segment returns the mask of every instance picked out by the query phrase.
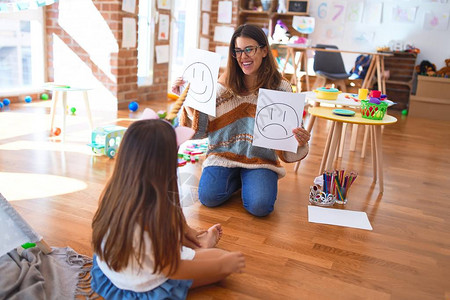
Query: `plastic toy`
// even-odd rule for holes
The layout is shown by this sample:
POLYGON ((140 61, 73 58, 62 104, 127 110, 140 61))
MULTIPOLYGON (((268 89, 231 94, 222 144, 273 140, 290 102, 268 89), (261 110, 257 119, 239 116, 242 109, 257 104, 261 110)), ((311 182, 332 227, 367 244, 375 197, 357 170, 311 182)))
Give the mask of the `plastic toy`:
POLYGON ((54 128, 52 134, 55 136, 59 136, 61 132, 61 129, 59 127, 55 127, 57 128, 54 128))
POLYGON ((92 151, 97 154, 105 155, 111 158, 113 158, 116 154, 123 136, 125 132, 126 128, 124 127, 113 125, 109 125, 107 126, 99 127, 95 129, 92 133, 91 138, 91 142, 88 146, 92 147, 92 151))
POLYGON ((407 116, 408 114, 408 110, 407 109, 403 109, 401 113, 402 113, 403 116, 407 116))
POLYGON ((6 106, 7 106, 12 102, 8 99, 6 97, 3 101, 3 105, 6 106))
POLYGON ((48 100, 49 99, 49 95, 47 93, 43 93, 43 95, 42 93, 40 97, 41 99, 42 100, 48 100))
POLYGON ((1 101, 0 104, 0 109, 2 109, 4 105, 1 101))
POLYGON ((26 96, 24 99, 26 103, 31 103, 32 101, 32 97, 30 96, 26 96))
POLYGON ((71 109, 70 110, 72 115, 75 115, 76 109, 75 107, 71 107, 71 109))
POLYGON ((133 101, 134 102, 130 102, 128 106, 130 111, 134 111, 133 112, 137 111, 139 107, 138 103, 133 101))

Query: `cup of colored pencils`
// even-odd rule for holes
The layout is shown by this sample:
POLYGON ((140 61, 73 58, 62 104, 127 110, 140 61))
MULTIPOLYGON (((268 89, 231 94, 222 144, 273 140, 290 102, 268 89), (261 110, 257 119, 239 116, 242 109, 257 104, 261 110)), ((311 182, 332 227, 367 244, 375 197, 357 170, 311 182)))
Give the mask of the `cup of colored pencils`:
POLYGON ((336 200, 335 203, 342 204, 347 204, 347 196, 350 188, 357 176, 357 172, 353 171, 349 172, 345 172, 345 170, 337 170, 330 172, 323 172, 323 191, 327 194, 333 194, 336 200))

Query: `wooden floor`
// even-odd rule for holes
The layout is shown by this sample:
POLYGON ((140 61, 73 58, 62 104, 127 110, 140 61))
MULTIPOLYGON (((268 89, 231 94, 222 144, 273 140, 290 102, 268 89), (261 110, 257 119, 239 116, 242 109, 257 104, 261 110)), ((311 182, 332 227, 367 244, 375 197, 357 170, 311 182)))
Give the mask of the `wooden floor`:
MULTIPOLYGON (((245 212, 238 196, 222 206, 214 209, 203 207, 197 202, 185 208, 188 222, 195 227, 205 228, 217 222, 223 223, 224 235, 218 245, 222 249, 243 251, 247 265, 245 273, 231 276, 219 284, 190 291, 189 299, 450 299, 450 122, 444 122, 406 117, 395 114, 399 120, 397 124, 385 127, 383 136, 385 193, 381 195, 377 186, 372 183, 371 153, 361 160, 362 129, 359 136, 356 152, 345 151, 344 157, 337 162, 347 169, 359 171, 359 176, 352 187, 346 209, 366 212, 373 227, 372 231, 309 223, 307 213, 309 188, 318 172, 328 126, 325 120, 316 121, 308 157, 301 163, 298 174, 293 173, 293 165, 286 165, 287 176, 279 181, 279 195, 273 214, 264 218, 256 218, 245 212)), ((66 144, 60 143, 60 137, 53 139, 48 136, 50 101, 28 104, 17 104, 0 112, 0 191, 43 237, 52 246, 63 247, 68 246, 85 255, 93 255, 90 243, 92 217, 97 207, 98 196, 112 170, 114 160, 92 154, 87 144, 90 140, 90 131, 83 110, 68 118, 66 144)), ((121 111, 117 113, 94 112, 94 125, 118 124, 126 126, 143 111, 142 104, 138 112, 121 111)), ((166 102, 149 105, 156 110, 166 108, 166 102)), ((57 126, 62 123, 60 114, 56 121, 57 126)), ((189 167, 198 170, 198 165, 189 167)))

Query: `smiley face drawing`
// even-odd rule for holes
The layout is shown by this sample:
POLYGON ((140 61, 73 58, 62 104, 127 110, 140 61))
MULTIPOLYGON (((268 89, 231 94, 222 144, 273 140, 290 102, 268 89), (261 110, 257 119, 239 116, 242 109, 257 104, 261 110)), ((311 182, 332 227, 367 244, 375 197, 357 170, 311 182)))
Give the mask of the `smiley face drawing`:
POLYGON ((300 123, 299 121, 299 117, 294 108, 289 105, 282 103, 273 103, 262 108, 257 114, 255 119, 255 123, 260 134, 268 139, 275 140, 282 140, 287 139, 293 136, 291 128, 299 127, 300 123), (292 127, 292 124, 295 124, 295 127, 292 127))
POLYGON ((188 95, 198 102, 205 103, 211 100, 213 96, 213 91, 214 83, 212 73, 210 69, 206 64, 200 62, 196 62, 189 65, 185 70, 183 74, 183 79, 190 83, 190 88, 188 92, 188 95))

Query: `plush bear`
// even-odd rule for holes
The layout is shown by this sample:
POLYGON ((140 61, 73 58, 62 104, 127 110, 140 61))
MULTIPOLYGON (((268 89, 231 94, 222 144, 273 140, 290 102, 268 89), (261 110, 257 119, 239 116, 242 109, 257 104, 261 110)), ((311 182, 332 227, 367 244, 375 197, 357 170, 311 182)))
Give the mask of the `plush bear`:
POLYGON ((436 73, 437 76, 444 77, 450 77, 450 59, 446 59, 445 62, 446 66, 442 68, 438 71, 436 73))

